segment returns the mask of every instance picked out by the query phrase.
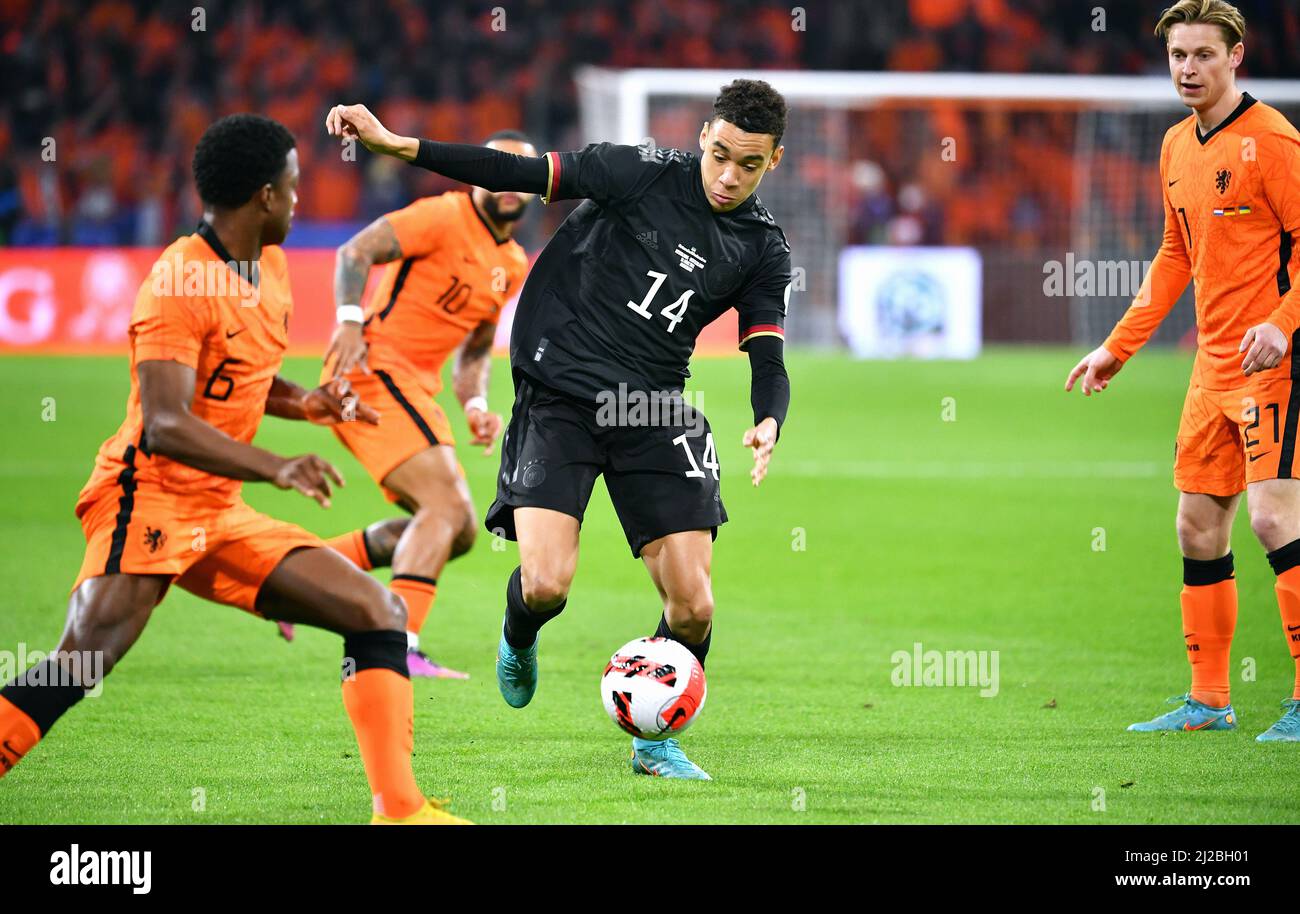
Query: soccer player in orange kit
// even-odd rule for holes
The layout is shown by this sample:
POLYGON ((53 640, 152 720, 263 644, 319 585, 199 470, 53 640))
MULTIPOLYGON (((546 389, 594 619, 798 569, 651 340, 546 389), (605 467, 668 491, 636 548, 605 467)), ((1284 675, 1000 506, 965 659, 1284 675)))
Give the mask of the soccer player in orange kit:
MULTIPOLYGON (((534 195, 472 188, 417 200, 405 208, 380 217, 340 247, 336 263, 335 292, 339 323, 329 348, 321 381, 344 377, 354 392, 384 415, 381 426, 353 423, 334 425, 336 435, 358 459, 390 499, 413 514, 392 555, 392 589, 407 604, 407 665, 411 676, 464 679, 467 675, 436 663, 420 647, 419 636, 437 593, 437 580, 448 560, 468 552, 476 538, 477 522, 470 495, 454 451, 454 440, 447 416, 434 398, 441 389, 441 372, 446 359, 456 351, 453 386, 476 444, 489 455, 503 425, 501 415, 489 411, 486 399, 493 341, 501 309, 524 282, 528 259, 512 233, 534 195), (388 264, 365 312, 359 304, 372 265, 388 264)), ((373 566, 370 530, 358 530, 329 542, 365 570, 373 566)), ((486 139, 486 147, 518 155, 536 156, 536 149, 523 133, 502 129, 486 139)))
POLYGON ((308 623, 344 636, 343 702, 355 732, 369 785, 375 824, 458 824, 463 822, 423 796, 412 773, 413 697, 405 661, 405 608, 401 600, 313 534, 256 512, 241 499, 242 480, 265 481, 300 492, 328 508, 333 483, 343 484, 337 469, 316 455, 283 458, 250 444, 264 414, 331 425, 352 418, 370 425, 380 418, 372 408, 352 400, 345 381, 334 381, 309 392, 278 376, 293 308, 283 242, 291 224, 299 173, 294 138, 282 125, 268 118, 241 113, 220 119, 206 130, 194 151, 193 170, 205 212, 197 230, 169 245, 138 292, 129 328, 131 386, 124 423, 102 446, 76 506, 88 546, 73 588, 64 632, 55 653, 0 689, 0 775, 7 773, 102 677, 79 659, 100 656, 105 675, 135 642, 173 582, 198 596, 269 618, 308 623))
POLYGON ((1067 376, 1067 392, 1081 378, 1084 395, 1105 389, 1122 366, 1148 339, 1179 298, 1190 278, 1195 278, 1198 351, 1176 438, 1174 481, 1180 493, 1176 527, 1185 568, 1181 600, 1183 628, 1192 674, 1191 688, 1173 711, 1128 728, 1136 731, 1234 729, 1238 718, 1230 703, 1229 660, 1238 607, 1229 534, 1244 489, 1252 526, 1276 574, 1276 593, 1288 646, 1296 665, 1295 687, 1280 720, 1256 738, 1261 741, 1300 741, 1300 484, 1296 480, 1296 441, 1300 409, 1300 295, 1293 280, 1300 266, 1293 240, 1300 225, 1300 135, 1281 113, 1237 89, 1234 72, 1243 63, 1245 23, 1240 11, 1222 0, 1183 0, 1163 12, 1155 32, 1167 42, 1169 69, 1180 98, 1194 113, 1166 132, 1159 162, 1165 214, 1163 243, 1135 300, 1103 345, 1085 357, 1067 376))

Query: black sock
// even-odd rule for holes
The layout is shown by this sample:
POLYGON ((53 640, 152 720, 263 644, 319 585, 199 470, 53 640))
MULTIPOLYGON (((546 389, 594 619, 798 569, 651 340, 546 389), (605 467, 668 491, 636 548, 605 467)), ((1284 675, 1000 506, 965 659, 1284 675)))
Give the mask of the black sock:
POLYGON ((392 670, 409 679, 406 655, 407 649, 407 635, 405 631, 376 630, 344 634, 344 650, 343 679, 366 669, 380 668, 392 670))
POLYGON ((567 603, 566 599, 553 609, 544 611, 531 610, 523 599, 520 567, 516 567, 508 582, 504 634, 507 643, 516 649, 523 650, 532 646, 542 625, 562 612, 567 603))
POLYGON ((665 616, 662 616, 655 633, 655 637, 669 638, 682 644, 695 656, 703 669, 710 646, 712 631, 711 625, 708 633, 700 643, 694 644, 675 634, 671 630, 665 616))
POLYGON ((366 528, 361 528, 361 534, 365 553, 368 561, 372 569, 386 567, 391 562, 382 562, 376 555, 371 544, 366 528))
POLYGON ((27 670, 0 690, 0 695, 32 719, 44 736, 58 719, 84 697, 86 689, 82 686, 61 684, 67 677, 53 658, 48 658, 27 670))

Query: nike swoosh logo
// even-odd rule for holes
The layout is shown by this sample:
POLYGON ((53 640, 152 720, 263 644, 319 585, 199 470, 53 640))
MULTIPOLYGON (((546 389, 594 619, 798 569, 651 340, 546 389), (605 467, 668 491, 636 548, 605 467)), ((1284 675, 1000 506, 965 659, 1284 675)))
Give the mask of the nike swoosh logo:
POLYGON ((1176 179, 1173 181, 1168 182, 1168 186, 1172 187, 1175 184, 1182 179, 1176 179))
POLYGON ((248 328, 241 328, 233 332, 229 331, 225 333, 227 339, 230 339, 245 331, 248 328))
POLYGON ((1300 630, 1300 625, 1291 626, 1293 625, 1288 625, 1286 630, 1291 631, 1300 630))
POLYGON ((1184 723, 1184 731, 1194 731, 1202 729, 1214 723, 1217 718, 1212 718, 1196 726, 1191 726, 1190 723, 1184 723))
POLYGON ((1249 462, 1255 462, 1256 460, 1269 455, 1272 452, 1267 452, 1263 454, 1253 455, 1248 455, 1249 462))

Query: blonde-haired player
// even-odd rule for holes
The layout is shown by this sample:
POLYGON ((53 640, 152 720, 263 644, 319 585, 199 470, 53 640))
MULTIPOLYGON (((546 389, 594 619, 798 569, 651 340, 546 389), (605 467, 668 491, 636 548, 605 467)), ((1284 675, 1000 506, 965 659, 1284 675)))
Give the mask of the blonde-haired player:
POLYGON ((1174 483, 1181 492, 1176 525, 1185 568, 1181 600, 1184 635, 1192 672, 1191 688, 1174 710, 1129 730, 1233 730, 1237 722, 1229 691, 1229 655, 1238 609, 1229 534, 1244 490, 1252 526, 1277 576, 1276 593, 1288 646, 1297 667, 1295 688, 1280 719, 1257 739, 1300 741, 1300 488, 1295 450, 1300 411, 1300 294, 1294 285, 1298 262, 1293 240, 1300 225, 1300 135, 1282 114, 1238 89, 1234 75, 1245 57, 1243 15, 1225 0, 1183 0, 1163 12, 1155 32, 1166 41, 1170 73, 1180 98, 1194 113, 1166 132, 1159 162, 1165 214, 1163 242, 1135 301, 1102 346, 1085 357, 1068 375, 1066 391, 1081 378, 1084 395, 1105 389, 1122 366, 1150 337, 1191 280, 1195 279, 1198 352, 1176 439, 1174 483))

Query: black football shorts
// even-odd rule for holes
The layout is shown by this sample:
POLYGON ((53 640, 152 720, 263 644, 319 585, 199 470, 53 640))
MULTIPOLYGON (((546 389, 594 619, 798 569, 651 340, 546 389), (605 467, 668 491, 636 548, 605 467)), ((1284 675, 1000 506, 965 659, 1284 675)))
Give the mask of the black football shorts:
POLYGON ((678 399, 653 401, 645 410, 615 408, 612 399, 602 406, 567 396, 517 371, 515 403, 502 445, 502 457, 496 498, 484 519, 487 530, 515 541, 514 507, 548 508, 573 516, 581 523, 597 476, 602 476, 634 557, 639 557, 643 546, 667 534, 709 528, 714 539, 727 516, 720 497, 720 468, 712 433, 703 414, 678 399))

